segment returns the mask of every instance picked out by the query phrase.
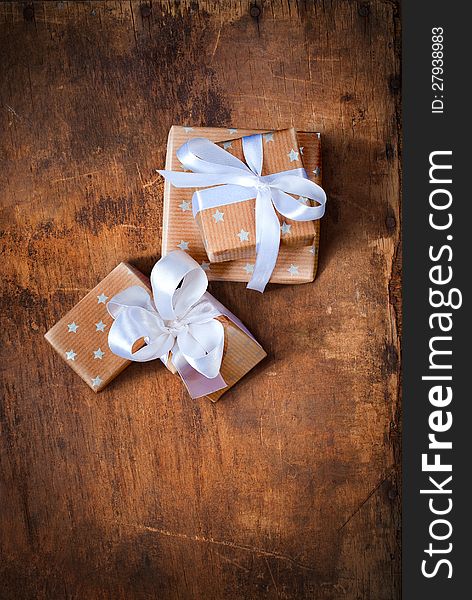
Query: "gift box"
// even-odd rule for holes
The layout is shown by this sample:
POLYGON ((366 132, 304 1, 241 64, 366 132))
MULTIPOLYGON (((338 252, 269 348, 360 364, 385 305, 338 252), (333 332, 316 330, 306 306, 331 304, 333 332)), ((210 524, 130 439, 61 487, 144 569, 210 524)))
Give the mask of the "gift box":
MULTIPOLYGON (((136 311, 133 301, 136 297, 148 299, 147 312, 145 316, 149 318, 149 312, 156 311, 151 292, 161 284, 154 282, 153 287, 147 277, 127 263, 121 263, 44 335, 46 339, 66 362, 95 392, 99 392, 134 360, 142 361, 140 354, 153 346, 147 335, 139 335, 131 344, 129 357, 121 356, 114 351, 112 335, 119 320, 125 317, 122 298, 131 299, 132 309, 136 311), (116 308, 111 308, 113 302, 116 308)), ((246 327, 227 309, 206 291, 202 301, 203 325, 196 325, 201 328, 208 322, 208 309, 215 314, 214 320, 221 324, 222 334, 221 361, 216 378, 208 379, 187 365, 177 354, 170 351, 164 355, 152 356, 160 359, 172 373, 182 376, 192 397, 205 397, 215 402, 267 355, 246 327)), ((182 262, 178 255, 183 255, 184 263, 190 260, 191 271, 200 270, 207 282, 203 269, 182 251, 166 258, 178 266, 172 270, 177 272, 182 262)), ((125 325, 125 336, 130 334, 130 325, 125 325)), ((181 287, 176 285, 175 293, 180 294, 181 287)), ((204 343, 208 343, 208 335, 204 332, 204 343)), ((144 333, 147 326, 144 322, 144 333)))
MULTIPOLYGON (((255 197, 248 200, 228 205, 220 205, 198 212, 196 218, 207 255, 211 263, 227 261, 254 256, 256 251, 255 197)), ((304 148, 300 149, 294 128, 263 134, 264 153, 261 176, 281 172, 293 172, 303 166, 303 156, 304 148)), ((311 244, 315 235, 315 221, 296 221, 278 214, 280 225, 281 245, 306 246, 311 244)), ((219 142, 219 146, 240 160, 244 161, 242 138, 219 142)), ((304 199, 305 204, 311 203, 310 199, 304 199)), ((224 191, 220 192, 224 198, 224 191)))
POLYGON ((149 290, 149 279, 136 269, 127 263, 121 263, 112 271, 45 334, 46 339, 67 363, 87 384, 94 392, 99 392, 124 369, 131 363, 112 353, 108 346, 108 334, 113 321, 108 312, 106 305, 108 300, 117 293, 130 286, 139 286, 149 290))
MULTIPOLYGON (((162 254, 166 255, 177 247, 186 251, 198 261, 206 271, 210 280, 250 281, 254 269, 256 256, 255 237, 254 199, 221 207, 215 204, 213 208, 201 211, 194 217, 192 210, 192 197, 197 188, 177 188, 166 179, 164 190, 164 206, 162 254)), ((242 159, 242 137, 262 132, 264 156, 261 175, 304 167, 309 180, 321 185, 321 141, 319 133, 301 132, 290 129, 272 132, 265 132, 253 130, 173 126, 169 132, 166 162, 166 171, 185 171, 176 153, 185 143, 196 138, 207 138, 237 158, 242 159)), ((274 283, 304 283, 314 280, 318 261, 319 220, 302 222, 280 217, 280 250, 270 281, 274 283)), ((310 201, 302 197, 301 201, 309 205, 310 201)))

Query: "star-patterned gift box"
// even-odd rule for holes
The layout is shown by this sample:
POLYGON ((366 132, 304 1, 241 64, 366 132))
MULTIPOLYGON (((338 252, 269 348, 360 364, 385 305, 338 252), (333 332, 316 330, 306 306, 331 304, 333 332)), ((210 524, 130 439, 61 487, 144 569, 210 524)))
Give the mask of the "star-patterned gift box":
MULTIPOLYGON (((110 273, 44 335, 46 339, 66 362, 87 384, 94 392, 99 392, 131 363, 131 362, 112 353, 108 345, 108 333, 113 321, 107 310, 106 303, 114 296, 129 287, 138 285, 151 292, 149 279, 138 270, 126 263, 121 263, 110 273)), ((225 315, 217 318, 222 322, 225 333, 223 357, 220 372, 227 386, 219 391, 204 396, 215 402, 265 357, 266 353, 256 340, 225 315)), ((170 358, 165 367, 174 374, 178 374, 170 358)), ((134 351, 140 349, 138 344, 134 351)))
POLYGON ((110 298, 127 287, 137 285, 149 290, 149 280, 139 271, 127 263, 121 263, 110 273, 57 323, 44 335, 46 339, 74 371, 97 393, 101 390, 125 368, 131 363, 112 353, 108 347, 108 333, 113 320, 107 311, 106 304, 110 298))
MULTIPOLYGON (((196 219, 209 261, 213 263, 251 257, 255 255, 256 243, 255 198, 224 206, 219 206, 198 212, 196 219)), ((292 128, 263 134, 263 157, 262 176, 266 175, 303 168, 303 158, 304 148, 299 146, 295 129, 292 128)), ((289 245, 301 247, 311 245, 315 236, 316 226, 314 221, 293 221, 277 213, 280 223, 280 245, 289 245)), ((217 144, 244 163, 244 157, 241 138, 221 142, 217 144)), ((301 202, 312 205, 311 201, 302 197, 301 202)))
MULTIPOLYGON (((162 256, 178 248, 186 251, 205 268, 209 280, 237 281, 248 282, 253 274, 256 255, 255 248, 255 229, 254 200, 200 212, 195 220, 192 211, 192 196, 195 189, 175 187, 166 179, 164 190, 164 207, 162 245, 162 256), (229 261, 227 251, 239 257, 229 261)), ((242 159, 241 137, 257 133, 264 133, 264 172, 304 167, 308 177, 321 186, 321 139, 319 133, 296 131, 291 129, 274 132, 263 130, 173 126, 169 132, 165 169, 173 171, 184 171, 176 155, 177 150, 191 138, 204 137, 216 143, 242 159), (282 144, 279 148, 277 137, 282 144)), ((320 220, 297 223, 281 217, 281 244, 277 261, 270 283, 297 284, 313 281, 317 271, 320 220)))

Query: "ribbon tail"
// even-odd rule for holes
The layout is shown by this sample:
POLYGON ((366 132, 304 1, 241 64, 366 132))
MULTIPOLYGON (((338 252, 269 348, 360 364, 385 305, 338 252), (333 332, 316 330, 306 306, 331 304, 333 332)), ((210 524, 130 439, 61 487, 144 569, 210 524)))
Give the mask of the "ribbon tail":
POLYGON ((219 372, 216 377, 209 379, 194 369, 187 361, 178 349, 176 344, 172 352, 172 362, 178 372, 192 399, 199 398, 214 393, 228 386, 219 372))
POLYGON ((257 255, 253 274, 247 286, 248 289, 252 289, 262 293, 269 281, 277 261, 280 243, 280 223, 272 203, 271 194, 270 190, 259 190, 256 200, 256 247, 257 255))

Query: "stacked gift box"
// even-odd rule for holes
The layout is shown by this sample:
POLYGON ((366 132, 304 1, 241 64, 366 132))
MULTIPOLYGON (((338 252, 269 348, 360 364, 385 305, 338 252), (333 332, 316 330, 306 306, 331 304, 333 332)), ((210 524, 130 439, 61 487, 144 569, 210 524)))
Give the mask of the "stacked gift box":
MULTIPOLYGON (((223 218, 214 217, 217 209, 204 211, 200 223, 194 218, 192 210, 192 195, 195 190, 177 188, 166 180, 164 191, 164 206, 162 248, 163 257, 177 247, 187 251, 207 270, 209 280, 249 282, 253 272, 255 261, 255 235, 254 202, 250 201, 220 208, 223 218), (210 260, 206 248, 215 256, 217 260, 210 260), (224 262, 217 259, 224 256, 224 262)), ((228 152, 242 158, 241 137, 262 133, 264 148, 264 174, 292 168, 304 167, 308 178, 321 186, 321 138, 319 133, 297 131, 290 129, 274 132, 263 132, 256 130, 173 126, 169 133, 166 160, 166 170, 183 172, 184 168, 177 157, 177 150, 190 139, 203 137, 221 145, 228 152)), ((280 224, 281 244, 277 262, 269 282, 280 284, 299 284, 313 281, 317 272, 320 220, 297 223, 281 217, 280 224)), ((308 203, 303 197, 301 201, 308 203)))

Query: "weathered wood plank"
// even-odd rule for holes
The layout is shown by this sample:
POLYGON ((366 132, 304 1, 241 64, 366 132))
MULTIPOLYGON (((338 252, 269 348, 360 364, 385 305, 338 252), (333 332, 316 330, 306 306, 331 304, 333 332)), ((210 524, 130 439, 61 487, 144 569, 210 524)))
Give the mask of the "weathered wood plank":
POLYGON ((3 306, 1 448, 2 498, 0 512, 2 551, 0 594, 1 598, 78 598, 247 599, 251 598, 389 600, 399 597, 398 404, 398 260, 400 175, 399 162, 399 16, 396 2, 300 2, 276 0, 261 3, 196 1, 192 2, 13 2, 0 4, 1 85, 0 92, 3 306), (41 339, 46 329, 123 259, 148 272, 160 248, 162 189, 154 170, 164 163, 166 134, 171 124, 308 128, 323 131, 323 178, 331 200, 323 223, 319 276, 313 285, 271 288, 264 296, 246 293, 240 284, 211 284, 212 292, 244 319, 269 352, 269 358, 217 405, 189 400, 178 381, 158 364, 133 365, 102 394, 95 396, 41 339))

